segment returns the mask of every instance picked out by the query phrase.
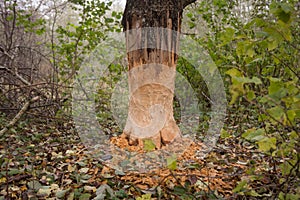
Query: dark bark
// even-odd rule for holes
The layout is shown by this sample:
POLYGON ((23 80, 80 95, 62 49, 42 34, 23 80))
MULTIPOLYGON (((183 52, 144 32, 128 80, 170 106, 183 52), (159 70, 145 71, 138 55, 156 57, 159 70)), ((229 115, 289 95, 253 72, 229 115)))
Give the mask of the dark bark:
POLYGON ((190 4, 196 2, 196 0, 180 0, 182 1, 174 0, 127 0, 125 9, 123 15, 122 24, 124 31, 129 30, 133 28, 130 24, 128 28, 126 22, 131 21, 134 16, 144 19, 142 27, 162 27, 166 28, 166 22, 164 19, 166 18, 166 14, 169 10, 170 17, 173 21, 172 28, 173 30, 180 31, 178 25, 178 17, 181 24, 181 20, 183 9, 190 4))
POLYGON ((187 6, 191 4, 196 2, 196 0, 182 0, 182 3, 183 9, 187 6))

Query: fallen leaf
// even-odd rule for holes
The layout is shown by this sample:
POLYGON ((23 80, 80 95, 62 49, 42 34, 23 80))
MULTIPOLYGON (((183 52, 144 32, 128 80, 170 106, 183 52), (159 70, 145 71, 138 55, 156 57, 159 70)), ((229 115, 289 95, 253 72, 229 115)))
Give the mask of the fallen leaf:
POLYGON ((92 186, 84 186, 84 191, 89 192, 96 192, 97 188, 92 186))
POLYGON ((82 168, 78 171, 81 173, 87 173, 89 170, 89 168, 82 168))
POLYGON ((74 167, 70 164, 69 163, 67 170, 68 168, 68 172, 72 172, 75 171, 75 167, 74 167))
POLYGON ((106 185, 108 184, 104 184, 102 185, 97 189, 96 194, 97 196, 93 199, 96 200, 104 200, 105 198, 107 193, 111 196, 109 197, 113 197, 114 195, 114 193, 110 186, 106 185))
POLYGON ((172 157, 168 157, 167 160, 167 165, 168 169, 173 170, 177 169, 177 160, 176 156, 170 156, 172 157))
POLYGON ((48 197, 51 193, 51 188, 47 186, 44 186, 38 190, 37 195, 41 197, 48 197))

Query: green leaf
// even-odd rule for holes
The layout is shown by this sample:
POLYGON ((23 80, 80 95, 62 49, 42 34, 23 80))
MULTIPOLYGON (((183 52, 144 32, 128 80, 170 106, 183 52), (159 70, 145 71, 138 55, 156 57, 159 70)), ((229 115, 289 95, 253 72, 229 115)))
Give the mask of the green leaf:
POLYGON ((277 101, 278 101, 282 100, 280 99, 286 96, 288 91, 284 86, 284 84, 282 80, 277 78, 270 78, 270 86, 268 88, 268 96, 277 101))
POLYGON ((40 181, 34 180, 33 180, 29 182, 28 181, 27 185, 29 189, 39 190, 42 186, 39 182, 40 181))
POLYGON ((185 15, 189 18, 192 18, 193 17, 193 13, 191 12, 189 13, 188 13, 185 15))
POLYGON ((255 18, 254 20, 255 24, 259 27, 263 27, 266 23, 266 21, 261 18, 255 18))
POLYGON ((285 113, 283 109, 283 108, 280 107, 280 106, 276 106, 270 109, 267 109, 267 111, 270 115, 272 117, 276 120, 282 122, 284 119, 285 113))
MULTIPOLYGON (((294 96, 294 95, 297 95, 299 91, 299 89, 297 87, 298 80, 296 81, 290 81, 286 83, 286 87, 289 94, 294 96)), ((297 101, 297 97, 295 96, 295 101, 297 101)), ((299 101, 300 99, 300 98, 298 99, 299 101)))
POLYGON ((105 23, 110 23, 114 22, 114 19, 112 18, 105 18, 105 23))
POLYGON ((87 193, 82 194, 80 195, 79 200, 89 200, 91 196, 91 194, 87 193))
POLYGON ((290 165, 289 162, 285 162, 279 165, 279 166, 283 175, 286 175, 290 174, 291 170, 292 170, 293 166, 290 165))
POLYGON ((292 140, 296 140, 298 136, 298 134, 294 131, 293 131, 288 134, 290 139, 292 140))
POLYGON ((247 182, 248 181, 244 180, 238 183, 238 184, 233 190, 234 193, 238 193, 244 191, 246 186, 247 186, 247 182))
POLYGON ((246 194, 254 197, 258 197, 263 196, 259 194, 254 190, 249 191, 251 192, 246 192, 248 193, 246 194))
POLYGON ((282 192, 280 192, 279 196, 279 200, 299 200, 300 199, 300 195, 298 194, 292 194, 288 193, 286 194, 282 192))
POLYGON ((231 137, 232 135, 225 130, 223 129, 222 128, 220 137, 224 139, 227 138, 231 137))
POLYGON ((300 110, 299 111, 297 110, 288 110, 287 112, 287 116, 290 122, 292 122, 293 125, 295 125, 294 121, 295 123, 295 118, 297 117, 297 113, 298 113, 300 114, 300 112, 299 112, 300 110))
POLYGON ((243 56, 247 56, 252 57, 255 55, 255 52, 253 48, 254 46, 254 42, 246 40, 247 41, 241 41, 237 43, 237 45, 236 52, 239 57, 243 56))
POLYGON ((278 45, 283 41, 284 41, 284 38, 278 29, 274 27, 268 27, 264 28, 264 30, 267 34, 268 32, 268 39, 267 39, 269 43, 268 46, 269 51, 273 50, 273 49, 277 48, 278 45))
POLYGON ((254 100, 256 97, 255 92, 251 90, 252 91, 248 91, 247 94, 246 98, 250 101, 254 100))
POLYGON ((253 78, 252 76, 251 82, 257 85, 262 84, 262 82, 259 78, 254 76, 253 78))
POLYGON ((174 189, 174 193, 178 195, 182 195, 186 194, 186 190, 182 187, 178 186, 175 186, 174 189))
POLYGON ((223 46, 229 43, 234 39, 235 31, 233 28, 226 28, 224 32, 222 32, 220 38, 222 42, 221 46, 223 46))
POLYGON ((155 150, 156 145, 154 144, 153 140, 149 139, 145 139, 144 142, 144 150, 147 151, 151 151, 155 150))
POLYGON ((280 3, 280 6, 282 10, 286 13, 290 13, 294 10, 293 9, 290 4, 286 3, 280 3))
POLYGON ((225 72, 227 74, 232 77, 241 77, 242 75, 242 74, 238 69, 234 68, 231 69, 225 72))
POLYGON ((126 193, 127 192, 122 189, 118 191, 116 191, 116 197, 122 198, 123 199, 127 199, 128 198, 128 194, 126 193))
POLYGON ((276 141, 277 141, 275 137, 270 137, 272 138, 265 138, 257 142, 259 147, 259 150, 266 153, 270 152, 271 149, 274 149, 275 151, 276 147, 276 141))
POLYGON ((261 140, 265 138, 265 130, 263 129, 259 129, 251 128, 253 129, 248 129, 244 134, 243 132, 242 137, 249 141, 254 142, 261 140))
POLYGON ((56 191, 56 198, 61 199, 63 199, 67 193, 68 191, 69 193, 70 189, 65 189, 67 190, 62 190, 56 191))
POLYGON ((270 10, 272 14, 273 14, 277 17, 282 21, 286 23, 288 23, 290 20, 293 8, 288 3, 280 2, 276 2, 274 1, 270 6, 270 10))
POLYGON ((174 155, 172 156, 167 158, 167 165, 168 169, 172 170, 176 170, 177 168, 177 160, 176 155, 174 155))
POLYGON ((268 50, 271 51, 277 48, 278 46, 279 45, 277 40, 270 40, 268 43, 268 50))
POLYGON ((259 78, 255 77, 251 78, 245 77, 235 77, 234 79, 239 83, 243 84, 248 83, 253 83, 257 85, 260 84, 262 84, 262 82, 259 78))
POLYGON ((189 21, 188 24, 190 29, 193 29, 196 25, 196 23, 192 22, 189 21))
POLYGON ((15 168, 11 168, 10 170, 9 168, 8 175, 12 176, 13 175, 19 174, 23 172, 23 170, 20 170, 15 168))
POLYGON ((281 21, 278 21, 278 25, 280 30, 280 32, 287 41, 292 41, 293 38, 290 27, 289 25, 281 21))
POLYGON ((237 101, 240 95, 240 92, 235 91, 235 88, 231 86, 230 89, 231 96, 231 100, 229 104, 232 105, 237 101))

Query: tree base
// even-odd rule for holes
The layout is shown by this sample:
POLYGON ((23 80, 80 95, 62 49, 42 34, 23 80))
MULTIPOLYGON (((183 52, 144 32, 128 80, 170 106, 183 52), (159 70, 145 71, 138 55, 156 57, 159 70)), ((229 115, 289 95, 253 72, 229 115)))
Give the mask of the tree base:
POLYGON ((189 143, 192 141, 189 139, 184 138, 179 135, 172 140, 172 141, 168 143, 164 143, 158 140, 162 138, 159 134, 156 138, 154 137, 143 139, 133 138, 128 135, 124 133, 121 134, 121 135, 114 137, 111 138, 110 141, 112 144, 122 149, 124 149, 131 152, 145 153, 146 152, 164 149, 173 149, 174 151, 174 147, 179 145, 183 145, 183 143, 189 143), (155 146, 154 148, 150 150, 145 148, 145 141, 152 141, 155 146), (156 141, 154 140, 157 139, 156 141))

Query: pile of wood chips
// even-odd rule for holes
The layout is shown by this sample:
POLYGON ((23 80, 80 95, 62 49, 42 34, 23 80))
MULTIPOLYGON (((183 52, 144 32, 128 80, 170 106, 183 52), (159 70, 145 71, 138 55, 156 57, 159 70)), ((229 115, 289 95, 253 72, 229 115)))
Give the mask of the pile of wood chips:
MULTIPOLYGON (((190 185, 194 192, 200 191, 209 192, 214 192, 220 194, 225 197, 232 196, 232 190, 240 179, 239 174, 228 174, 228 169, 237 168, 242 171, 245 166, 244 165, 232 164, 229 163, 225 165, 216 165, 212 163, 207 163, 206 160, 199 160, 196 155, 202 149, 203 145, 202 143, 198 143, 192 142, 189 146, 177 159, 177 167, 174 171, 167 168, 150 170, 148 173, 132 172, 125 174, 127 175, 121 177, 121 180, 128 182, 145 191, 150 191, 158 187, 165 187, 171 190, 177 185, 183 186, 190 185)), ((145 153, 143 146, 135 145, 129 145, 128 139, 123 136, 111 138, 111 143, 119 147, 128 151, 141 153, 145 153)))

